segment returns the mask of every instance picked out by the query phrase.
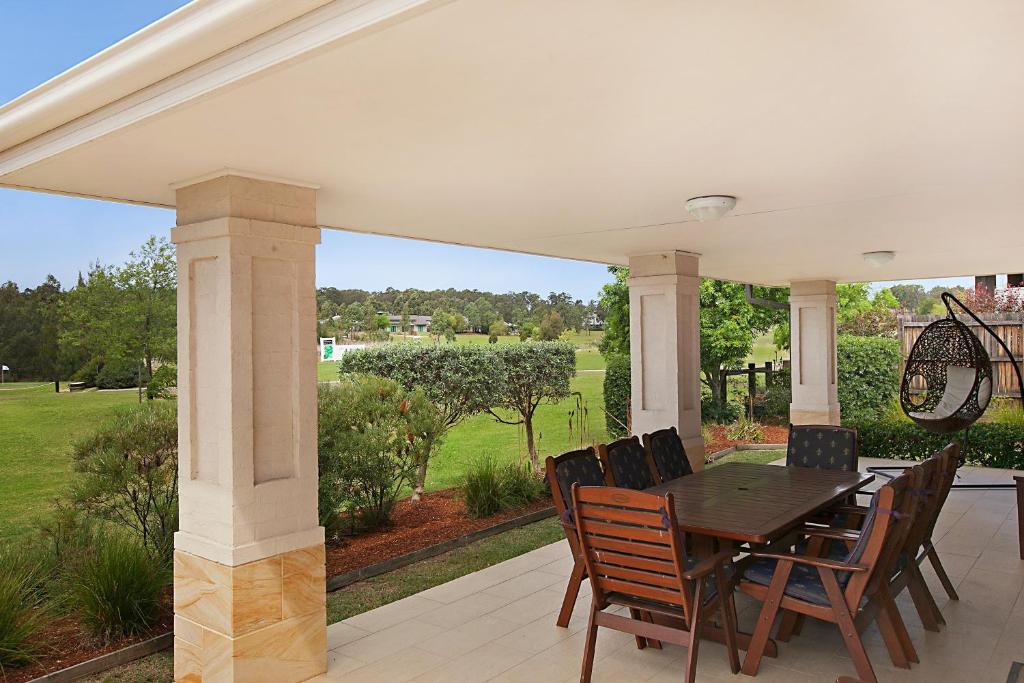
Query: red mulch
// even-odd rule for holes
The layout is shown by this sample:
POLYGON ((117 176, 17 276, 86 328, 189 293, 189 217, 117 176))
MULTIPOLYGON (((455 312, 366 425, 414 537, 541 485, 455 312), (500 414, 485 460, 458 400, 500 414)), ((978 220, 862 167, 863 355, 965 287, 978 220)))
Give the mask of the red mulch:
POLYGON ((523 508, 507 510, 486 518, 474 518, 467 514, 460 489, 454 488, 425 494, 418 504, 406 499, 398 503, 390 526, 381 530, 356 536, 327 546, 326 559, 328 577, 349 572, 501 523, 513 518, 551 507, 551 499, 545 496, 523 508))
MULTIPOLYGON (((705 454, 710 455, 727 448, 743 443, 751 443, 747 441, 737 441, 728 439, 725 434, 727 427, 723 425, 709 425, 713 436, 712 442, 705 444, 705 454)), ((761 424, 765 436, 759 443, 772 444, 786 444, 788 439, 788 426, 761 424)))
POLYGON ((0 675, 0 681, 7 683, 22 683, 55 671, 63 669, 169 632, 173 629, 171 591, 168 590, 160 619, 150 630, 143 634, 122 639, 105 645, 92 638, 77 620, 71 617, 61 617, 48 624, 42 633, 45 640, 43 652, 35 663, 17 669, 7 670, 0 675))

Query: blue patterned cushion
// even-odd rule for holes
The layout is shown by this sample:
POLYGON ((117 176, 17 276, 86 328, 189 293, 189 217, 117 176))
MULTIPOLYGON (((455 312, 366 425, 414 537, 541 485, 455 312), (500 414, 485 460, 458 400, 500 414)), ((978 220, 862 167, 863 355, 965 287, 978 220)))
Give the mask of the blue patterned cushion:
POLYGON ((671 429, 663 429, 650 434, 650 442, 653 459, 663 481, 667 481, 691 474, 692 468, 686 455, 684 447, 675 430, 671 429))
MULTIPOLYGON (((784 591, 786 596, 823 606, 831 605, 816 567, 802 564, 794 564, 784 591)), ((742 579, 765 586, 770 586, 773 577, 777 566, 777 560, 766 558, 759 558, 745 568, 742 579)), ((849 572, 836 572, 838 582, 841 590, 845 588, 851 575, 849 572)))
POLYGON ((605 485, 604 475, 597 457, 590 449, 574 452, 574 456, 566 459, 556 464, 555 469, 558 487, 566 508, 571 510, 571 490, 572 484, 577 483, 581 486, 601 486, 605 485))
POLYGON ((791 425, 789 434, 786 465, 790 466, 847 471, 857 471, 856 431, 839 427, 810 425, 791 425))
POLYGON ((609 465, 611 469, 612 477, 617 486, 637 490, 643 490, 656 485, 654 478, 648 465, 645 452, 641 444, 635 439, 630 439, 619 444, 613 449, 609 448, 608 455, 609 465))

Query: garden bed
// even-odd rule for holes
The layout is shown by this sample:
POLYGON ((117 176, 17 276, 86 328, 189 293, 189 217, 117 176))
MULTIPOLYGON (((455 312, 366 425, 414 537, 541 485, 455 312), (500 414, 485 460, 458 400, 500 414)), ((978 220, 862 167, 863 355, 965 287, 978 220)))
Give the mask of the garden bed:
POLYGON ((454 539, 551 506, 550 498, 545 496, 524 507, 502 511, 489 517, 475 518, 468 515, 460 489, 454 488, 425 494, 418 504, 407 499, 398 502, 391 525, 385 529, 357 536, 327 546, 327 576, 330 577, 354 571, 395 558, 420 549, 454 539))
MULTIPOLYGON (((705 454, 716 453, 725 449, 745 444, 756 443, 749 440, 733 440, 726 437, 727 425, 705 425, 712 432, 712 439, 705 444, 705 454)), ((758 443, 769 444, 786 444, 788 440, 788 425, 779 425, 761 424, 764 436, 758 443)))

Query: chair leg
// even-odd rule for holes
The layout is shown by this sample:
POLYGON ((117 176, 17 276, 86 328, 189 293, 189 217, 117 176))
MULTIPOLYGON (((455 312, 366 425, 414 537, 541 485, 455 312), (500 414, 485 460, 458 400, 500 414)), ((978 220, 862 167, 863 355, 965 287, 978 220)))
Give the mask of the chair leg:
MULTIPOLYGON (((648 621, 647 615, 636 608, 630 608, 629 611, 631 619, 642 621, 648 621)), ((637 648, 641 650, 645 649, 647 647, 648 643, 647 639, 639 635, 634 636, 637 648)))
POLYGON ((693 610, 690 616, 688 650, 685 664, 684 679, 687 683, 695 683, 696 677, 697 658, 700 639, 700 632, 703 621, 704 578, 695 581, 693 610))
POLYGON ((793 630, 793 635, 800 635, 806 620, 806 615, 798 614, 796 620, 793 630))
POLYGON ((910 669, 910 662, 919 662, 916 652, 897 607, 887 587, 879 588, 877 598, 880 608, 877 617, 878 626, 894 666, 899 668, 910 669))
POLYGON ((894 599, 890 598, 890 617, 897 636, 902 646, 903 651, 907 659, 912 663, 920 663, 920 660, 903 618, 894 599))
POLYGON ((933 546, 928 549, 928 557, 944 589, 951 600, 958 601, 959 597, 943 566, 935 548, 933 546))
POLYGON ((734 594, 724 576, 724 571, 716 571, 715 576, 723 627, 725 631, 726 647, 732 674, 738 673, 740 669, 737 640, 737 621, 734 594))
POLYGON ((782 610, 783 614, 777 631, 776 638, 777 641, 788 642, 795 632, 799 614, 788 610, 782 610))
POLYGON ((569 578, 562 604, 556 623, 560 627, 565 628, 568 626, 581 585, 582 581, 586 575, 586 570, 585 563, 577 559, 569 578))
POLYGON ((860 636, 837 580, 834 572, 830 569, 818 567, 818 571, 830 602, 838 627, 855 666, 859 678, 862 683, 878 683, 877 678, 874 672, 860 636))
MULTIPOLYGON (((646 639, 647 646, 653 649, 660 650, 662 649, 662 645, 661 641, 649 638, 646 639)), ((652 624, 656 622, 651 612, 645 611, 641 611, 641 618, 645 621, 652 624)))
POLYGON ((904 571, 909 572, 907 587, 924 628, 929 631, 938 632, 940 625, 946 623, 919 569, 913 561, 904 571))
POLYGON ((749 676, 755 676, 758 672, 760 661, 764 653, 779 607, 793 565, 791 561, 779 561, 774 574, 753 634, 742 666, 742 672, 749 676))
POLYGON ((592 603, 588 622, 581 676, 580 683, 590 683, 592 675, 595 652, 597 632, 598 627, 595 622, 598 610, 596 604, 592 603))

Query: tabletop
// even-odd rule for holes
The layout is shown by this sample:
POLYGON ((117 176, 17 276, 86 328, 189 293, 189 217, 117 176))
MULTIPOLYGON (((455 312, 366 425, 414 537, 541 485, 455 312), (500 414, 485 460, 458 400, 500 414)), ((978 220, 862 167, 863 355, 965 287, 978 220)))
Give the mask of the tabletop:
POLYGON ((873 475, 854 472, 744 463, 726 463, 652 487, 647 492, 662 494, 672 492, 679 529, 685 532, 758 544, 774 540, 818 511, 844 499, 873 480, 873 475))

